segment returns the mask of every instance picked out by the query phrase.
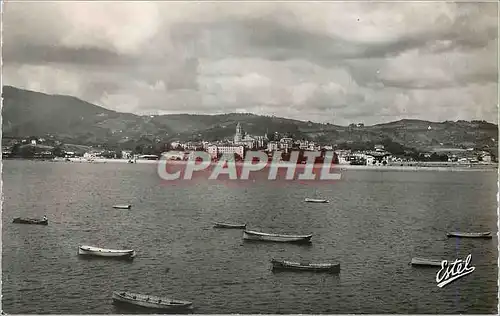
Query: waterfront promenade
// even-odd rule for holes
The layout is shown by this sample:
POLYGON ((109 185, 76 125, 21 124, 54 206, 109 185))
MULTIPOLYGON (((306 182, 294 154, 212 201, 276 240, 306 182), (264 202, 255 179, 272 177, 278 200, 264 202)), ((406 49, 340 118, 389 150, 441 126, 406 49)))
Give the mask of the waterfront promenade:
MULTIPOLYGON (((483 163, 467 164, 452 162, 407 162, 401 163, 395 162, 385 166, 381 165, 352 165, 344 164, 334 165, 332 169, 349 170, 389 170, 412 171, 471 171, 498 172, 498 164, 494 163, 483 163)), ((129 163, 129 159, 111 159, 101 158, 90 161, 82 158, 69 158, 69 161, 59 158, 52 161, 58 162, 75 163, 129 163)), ((143 164, 153 164, 158 163, 159 160, 136 159, 134 163, 143 164)), ((167 162, 173 165, 179 164, 180 165, 187 163, 184 161, 172 161, 167 162)))

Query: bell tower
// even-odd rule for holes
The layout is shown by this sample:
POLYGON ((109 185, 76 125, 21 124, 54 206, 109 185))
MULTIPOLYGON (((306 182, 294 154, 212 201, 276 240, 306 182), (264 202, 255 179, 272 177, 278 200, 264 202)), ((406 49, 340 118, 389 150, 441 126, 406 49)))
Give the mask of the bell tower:
POLYGON ((235 144, 239 144, 242 140, 242 135, 243 135, 241 126, 239 122, 238 121, 236 128, 236 132, 234 138, 234 142, 235 144))

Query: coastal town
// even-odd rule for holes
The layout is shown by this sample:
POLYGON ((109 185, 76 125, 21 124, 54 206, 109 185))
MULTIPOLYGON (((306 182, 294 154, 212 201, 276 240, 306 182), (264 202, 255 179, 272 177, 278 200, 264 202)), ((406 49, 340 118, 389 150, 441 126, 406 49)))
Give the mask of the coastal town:
POLYGON ((251 135, 243 130, 241 123, 237 123, 233 137, 215 141, 174 141, 157 144, 148 148, 140 147, 135 150, 117 149, 112 150, 103 146, 64 145, 60 142, 45 138, 35 137, 20 139, 3 139, 2 158, 42 159, 60 161, 94 162, 104 159, 120 160, 130 162, 158 160, 162 157, 174 160, 187 160, 192 151, 206 151, 213 160, 217 160, 223 155, 231 154, 237 160, 244 160, 246 151, 257 150, 267 153, 271 159, 273 153, 280 152, 284 161, 288 160, 291 152, 299 151, 299 161, 303 156, 304 151, 334 152, 334 163, 342 165, 360 165, 375 166, 398 165, 410 165, 420 163, 432 163, 441 165, 452 164, 496 164, 499 160, 489 151, 476 148, 440 148, 436 150, 424 152, 419 152, 388 148, 382 144, 373 144, 372 148, 355 149, 351 148, 341 148, 337 145, 322 144, 304 139, 295 139, 289 135, 277 132, 260 135, 251 135))

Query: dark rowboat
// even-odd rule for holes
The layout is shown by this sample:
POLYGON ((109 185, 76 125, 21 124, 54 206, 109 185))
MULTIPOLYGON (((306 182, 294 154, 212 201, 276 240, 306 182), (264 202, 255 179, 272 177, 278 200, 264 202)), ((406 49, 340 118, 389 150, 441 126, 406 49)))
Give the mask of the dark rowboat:
POLYGON ((329 203, 329 201, 325 199, 317 199, 309 198, 305 198, 305 202, 314 203, 329 203))
POLYGON ((285 270, 308 271, 319 272, 340 273, 340 264, 326 263, 304 263, 294 262, 283 260, 276 260, 274 259, 270 261, 273 265, 273 270, 285 270))
POLYGON ((214 228, 219 228, 236 229, 244 229, 246 228, 246 224, 234 224, 224 223, 220 223, 216 222, 218 223, 214 223, 214 228))
POLYGON ((27 224, 44 225, 48 225, 48 220, 46 219, 40 219, 22 218, 14 218, 13 223, 22 224, 27 224))
POLYGON ((483 232, 475 233, 457 232, 451 232, 447 234, 448 237, 452 237, 469 238, 485 238, 489 239, 493 237, 492 236, 491 232, 483 232))
POLYGON ((187 301, 175 300, 170 298, 141 294, 127 292, 121 291, 122 292, 114 291, 112 297, 113 301, 117 302, 130 304, 147 308, 167 310, 175 310, 192 309, 192 302, 187 301))
POLYGON ((312 235, 295 235, 275 234, 265 233, 253 231, 245 230, 243 236, 244 240, 253 241, 279 242, 296 243, 311 243, 312 235))
POLYGON ((129 204, 125 204, 127 205, 114 205, 113 208, 118 209, 130 209, 131 207, 131 205, 129 204))

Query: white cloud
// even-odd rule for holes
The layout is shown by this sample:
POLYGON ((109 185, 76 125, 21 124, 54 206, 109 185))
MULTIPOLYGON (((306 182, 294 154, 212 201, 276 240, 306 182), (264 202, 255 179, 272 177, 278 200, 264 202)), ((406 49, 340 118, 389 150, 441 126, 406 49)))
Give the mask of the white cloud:
POLYGON ((322 121, 334 120, 338 122, 363 121, 368 124, 393 119, 408 117, 435 120, 458 119, 479 119, 496 120, 498 52, 496 4, 486 3, 467 4, 446 2, 376 3, 343 2, 325 3, 279 3, 77 2, 10 3, 5 3, 4 22, 4 83, 47 93, 70 94, 88 101, 120 111, 174 113, 184 112, 217 113, 224 111, 246 111, 322 121))

